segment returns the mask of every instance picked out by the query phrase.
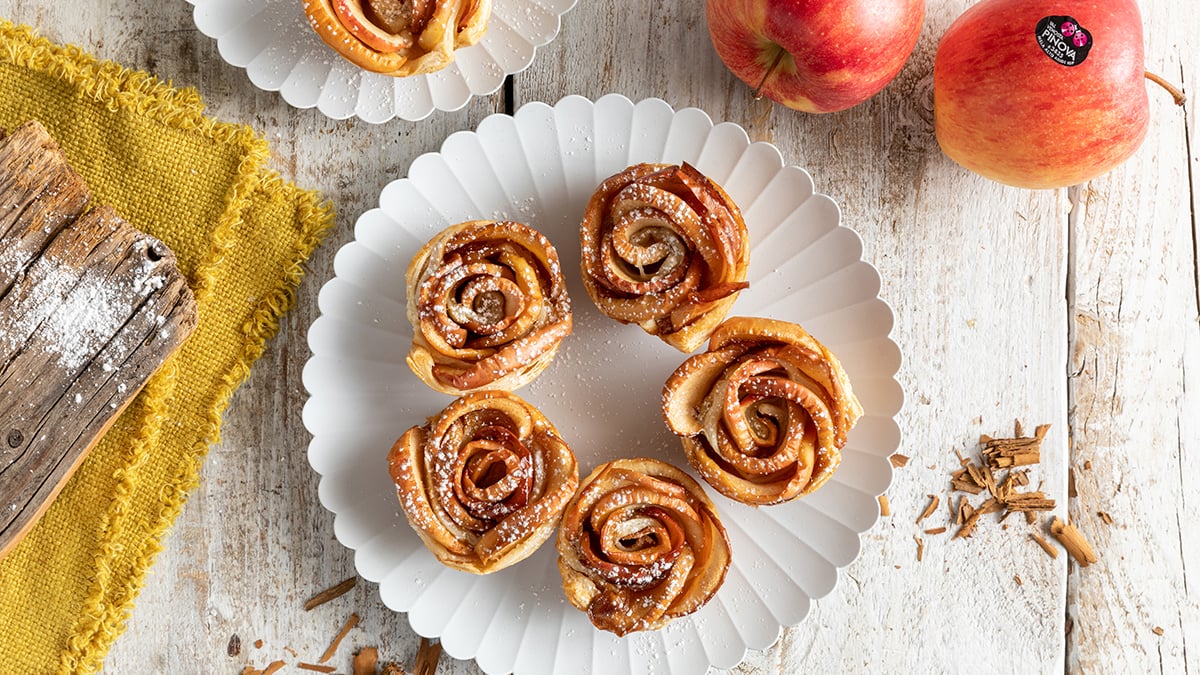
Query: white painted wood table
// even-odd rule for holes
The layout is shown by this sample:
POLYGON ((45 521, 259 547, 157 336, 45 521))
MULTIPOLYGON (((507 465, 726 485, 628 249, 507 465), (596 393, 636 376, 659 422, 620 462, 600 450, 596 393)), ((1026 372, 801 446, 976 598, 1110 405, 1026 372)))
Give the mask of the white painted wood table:
MULTIPOLYGON (((725 70, 710 46, 701 1, 583 0, 565 16, 561 33, 506 90, 420 122, 333 121, 257 89, 195 27, 183 0, 132 0, 77 3, 0 0, 0 16, 33 25, 50 38, 200 90, 216 117, 252 124, 273 143, 275 166, 288 177, 335 200, 338 227, 312 261, 294 309, 226 413, 222 444, 211 450, 198 488, 171 533, 105 666, 113 673, 229 673, 284 657, 290 663, 320 655, 352 606, 363 618, 334 663, 345 672, 354 647, 377 644, 383 658, 411 665, 419 641, 404 617, 384 608, 372 584, 359 583, 348 600, 304 612, 304 598, 354 573, 351 553, 333 539, 331 515, 316 500, 316 474, 306 465, 301 370, 309 355, 304 333, 317 314, 316 295, 358 214, 374 205, 382 187, 455 130, 473 128, 485 115, 571 94, 662 98, 677 108, 696 106, 778 146, 787 162, 807 168, 865 242, 865 258, 879 269, 906 362, 898 377, 908 399, 899 419, 910 464, 897 472, 888 496, 894 512, 864 536, 862 553, 810 615, 766 652, 752 652, 736 672, 1200 672, 1200 496, 1200 340, 1196 201, 1200 161, 1194 104, 1177 109, 1166 94, 1151 91, 1151 133, 1135 157, 1110 174, 1070 190, 1032 191, 1007 188, 967 173, 941 154, 932 132, 932 68, 938 37, 971 0, 931 0, 918 48, 896 81, 872 101, 843 113, 813 117, 756 100, 725 70), (947 508, 917 525, 930 493, 946 498, 957 451, 974 451, 979 434, 1007 435, 1017 417, 1027 424, 1052 423, 1035 476, 1094 545, 1100 562, 1081 570, 1062 555, 1053 560, 1019 529, 986 523, 968 540, 921 533, 949 520, 947 508), (917 562, 914 534, 925 539, 924 560, 917 562), (235 633, 243 644, 237 657, 226 652, 235 633)), ((1143 3, 1148 67, 1191 90, 1200 76, 1200 16, 1190 0, 1143 3)), ((439 673, 477 673, 476 664, 443 658, 439 673)))

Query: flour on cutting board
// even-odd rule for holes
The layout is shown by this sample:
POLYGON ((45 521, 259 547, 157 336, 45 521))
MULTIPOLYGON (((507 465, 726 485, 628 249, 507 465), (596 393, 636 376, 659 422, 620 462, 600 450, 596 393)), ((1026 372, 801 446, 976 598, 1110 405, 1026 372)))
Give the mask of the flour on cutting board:
MULTIPOLYGON (((135 271, 128 283, 117 283, 126 279, 117 275, 111 278, 85 271, 81 278, 77 272, 53 257, 44 257, 34 262, 24 280, 13 291, 15 300, 9 308, 16 320, 0 334, 0 344, 6 352, 15 353, 35 335, 42 350, 55 359, 58 366, 68 371, 77 370, 113 339, 130 316, 139 296, 144 297, 163 287, 165 279, 155 273, 155 265, 149 260, 135 271)), ((0 261, 0 270, 9 257, 5 255, 0 261)))

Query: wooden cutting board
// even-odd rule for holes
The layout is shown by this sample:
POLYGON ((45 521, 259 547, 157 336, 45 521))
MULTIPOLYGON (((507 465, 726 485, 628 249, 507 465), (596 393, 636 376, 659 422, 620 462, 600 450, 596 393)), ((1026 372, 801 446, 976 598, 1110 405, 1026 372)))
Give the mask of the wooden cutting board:
POLYGON ((0 140, 0 557, 4 556, 36 522, 92 447, 170 354, 177 350, 197 324, 197 305, 170 251, 162 242, 138 231, 107 206, 91 206, 86 183, 70 167, 58 146, 41 125, 31 121, 0 140))

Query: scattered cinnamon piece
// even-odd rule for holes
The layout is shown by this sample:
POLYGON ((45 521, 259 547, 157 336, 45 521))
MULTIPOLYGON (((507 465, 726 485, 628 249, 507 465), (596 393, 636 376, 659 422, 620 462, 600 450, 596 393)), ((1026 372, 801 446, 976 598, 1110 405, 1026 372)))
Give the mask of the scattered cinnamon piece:
POLYGON ((972 510, 965 496, 960 496, 958 507, 955 516, 955 524, 961 526, 969 516, 972 510))
POLYGON ((233 633, 227 645, 227 656, 234 657, 240 655, 241 649, 241 640, 238 634, 233 633))
POLYGON ((947 528, 945 527, 937 527, 939 528, 927 529, 923 532, 928 535, 937 535, 946 532, 947 528))
POLYGON ((323 665, 301 662, 296 665, 299 669, 314 671, 324 673, 334 673, 337 669, 332 666, 323 665))
POLYGON ((1056 504, 1055 500, 1047 498, 1043 493, 1039 491, 1033 492, 1011 494, 1005 502, 1005 507, 1011 511, 1025 512, 1034 511, 1049 511, 1054 509, 1056 504))
POLYGON ((261 671, 252 666, 248 665, 241 670, 239 675, 261 675, 261 671))
POLYGON ((918 562, 921 562, 923 558, 924 542, 921 538, 914 535, 914 539, 917 544, 917 552, 916 556, 918 562))
POLYGON ((383 665, 379 675, 407 675, 402 666, 394 662, 388 662, 383 665))
POLYGON ((980 517, 984 514, 999 511, 1001 507, 994 498, 989 498, 977 509, 971 509, 969 505, 967 507, 970 511, 954 538, 963 538, 971 536, 975 528, 980 517))
POLYGON ((1035 533, 1031 533, 1030 536, 1052 559, 1056 559, 1058 556, 1058 551, 1046 540, 1035 533))
POLYGON ((1089 471, 1092 469, 1091 462, 1090 460, 1086 460, 1084 463, 1084 469, 1089 471))
POLYGON ((1014 579, 1018 586, 1024 585, 1023 584, 1023 582, 1018 574, 1014 574, 1014 579))
POLYGON ((878 498, 880 509, 881 516, 887 517, 891 515, 889 502, 886 495, 879 495, 878 498))
POLYGON ((357 577, 353 576, 337 584, 318 593, 305 602, 304 607, 304 611, 309 611, 338 597, 346 593, 356 585, 357 577))
POLYGON ((909 457, 899 453, 894 453, 889 458, 893 467, 896 468, 902 468, 908 464, 909 457))
POLYGON ((1025 517, 1027 524, 1034 525, 1037 521, 1038 517, 1036 511, 1029 510, 1025 512, 1025 517))
POLYGON ((1158 626, 1155 626, 1152 630, 1153 633, 1159 636, 1162 636, 1165 632, 1163 628, 1158 626))
POLYGON ((262 671, 262 675, 271 675, 282 669, 286 664, 284 660, 277 660, 272 662, 262 671))
POLYGON ((1098 511, 1097 514, 1107 525, 1112 525, 1113 521, 1112 517, 1105 511, 1098 511))
POLYGON ((378 661, 378 649, 375 647, 365 647, 354 653, 352 664, 352 671, 353 675, 375 675, 378 661))
POLYGON ((349 617, 338 634, 336 635, 327 649, 318 660, 319 663, 325 663, 331 659, 342 641, 357 624, 359 620, 359 616, 355 613, 351 613, 349 617))
POLYGON ((440 643, 431 642, 426 638, 422 638, 418 650, 412 671, 413 675, 434 675, 439 661, 442 649, 440 643))
POLYGON ((919 523, 923 520, 931 515, 940 504, 940 499, 937 495, 929 494, 930 501, 925 509, 917 519, 916 522, 919 523))
POLYGON ((1043 424, 1036 428, 1034 437, 1024 437, 1020 425, 1017 425, 1017 434, 1015 438, 1007 439, 997 439, 984 435, 980 436, 980 442, 984 446, 981 453, 988 465, 994 469, 1008 468, 1036 464, 1040 463, 1040 445, 1051 425, 1043 424))
POLYGON ((262 648, 264 643, 262 639, 259 639, 254 642, 254 645, 256 649, 260 649, 262 648))
POLYGON ((1074 525, 1066 523, 1055 516, 1050 525, 1050 533, 1058 540, 1077 563, 1083 568, 1098 561, 1093 548, 1074 525))
POLYGON ((1073 466, 1068 468, 1068 497, 1073 499, 1078 497, 1076 485, 1076 480, 1073 466))

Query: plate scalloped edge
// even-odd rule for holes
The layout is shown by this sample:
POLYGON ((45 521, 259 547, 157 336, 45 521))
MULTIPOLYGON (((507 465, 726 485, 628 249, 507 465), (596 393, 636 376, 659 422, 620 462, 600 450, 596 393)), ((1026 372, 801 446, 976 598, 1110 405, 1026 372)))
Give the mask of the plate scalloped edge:
MULTIPOLYGON (((448 654, 475 661, 487 672, 571 672, 569 668, 625 667, 640 672, 691 672, 702 666, 734 667, 750 648, 765 649, 776 641, 783 627, 798 625, 808 613, 810 602, 834 590, 841 570, 859 555, 862 536, 880 517, 876 497, 889 487, 893 472, 888 457, 902 441, 896 418, 904 404, 904 394, 895 378, 903 358, 891 335, 895 316, 878 296, 881 282, 875 268, 862 260, 862 241, 854 231, 841 224, 840 209, 832 199, 815 192, 811 177, 801 168, 785 164, 775 145, 751 141, 738 124, 717 123, 696 107, 676 111, 658 98, 635 103, 614 93, 593 101, 568 95, 552 107, 538 101, 524 105, 514 115, 492 114, 473 131, 455 132, 438 151, 415 159, 406 177, 392 182, 381 193, 379 207, 359 216, 353 240, 337 253, 334 277, 321 288, 321 313, 308 332, 311 357, 303 373, 310 396, 304 407, 304 424, 313 436, 307 458, 320 476, 320 501, 335 515, 335 535, 352 550, 362 577, 378 583, 387 606, 405 612, 413 629, 427 637, 441 637, 448 654), (619 639, 591 628, 582 612, 554 613, 564 602, 539 601, 516 615, 524 639, 532 628, 557 634, 556 649, 540 655, 490 626, 512 602, 515 584, 499 591, 482 579, 465 579, 424 563, 432 559, 412 533, 390 536, 408 527, 393 498, 384 512, 340 483, 338 440, 376 433, 383 439, 395 429, 344 434, 329 408, 331 380, 374 376, 367 371, 398 357, 380 342, 405 332, 402 289, 379 294, 362 290, 387 275, 383 258, 422 244, 424 234, 407 231, 421 218, 431 219, 429 234, 455 219, 511 213, 534 222, 548 210, 560 214, 560 222, 530 224, 563 227, 609 169, 655 156, 684 156, 738 198, 739 193, 755 195, 742 207, 752 229, 751 288, 786 289, 791 295, 757 296, 735 307, 735 313, 794 314, 799 291, 808 291, 819 300, 805 303, 806 326, 840 355, 869 413, 851 434, 842 468, 822 490, 792 504, 755 510, 717 497, 736 549, 757 552, 746 566, 737 554, 725 587, 705 608, 661 631, 619 639), (536 195, 504 194, 504 178, 493 174, 490 197, 430 192, 430 186, 469 171, 461 158, 508 147, 494 137, 513 133, 526 154, 528 179, 546 181, 545 160, 520 139, 521 133, 553 135, 563 184, 537 185, 536 195), (399 308, 388 329, 350 346, 337 330, 374 321, 399 308), (463 618, 446 596, 463 598, 485 605, 481 616, 463 618), (590 649, 561 649, 561 640, 591 629, 590 649), (351 347, 365 349, 367 367, 337 373, 355 360, 338 352, 351 347), (791 587, 762 589, 758 577, 790 582, 791 587), (623 133, 631 146, 622 150, 604 142, 623 133), (773 223, 765 232, 753 229, 760 220, 773 223), (789 226, 800 222, 820 225, 800 230, 789 226), (869 336, 854 331, 866 323, 869 336), (747 512, 766 516, 746 520, 747 512), (796 522, 808 529, 797 535, 796 522)), ((554 573, 552 547, 545 546, 529 561, 513 568, 554 573)), ((399 347, 400 368, 385 374, 402 374, 405 341, 399 347)))
POLYGON ((359 118, 374 125, 396 118, 417 122, 436 111, 450 112, 463 108, 473 96, 488 96, 499 90, 507 76, 521 72, 532 63, 537 50, 552 41, 561 31, 561 19, 579 0, 494 0, 492 22, 480 43, 459 50, 456 60, 441 71, 401 79, 364 71, 338 56, 309 28, 299 0, 185 0, 193 6, 193 22, 202 33, 217 41, 222 60, 244 70, 253 84, 262 90, 278 92, 287 103, 300 110, 315 107, 331 119, 359 118))

